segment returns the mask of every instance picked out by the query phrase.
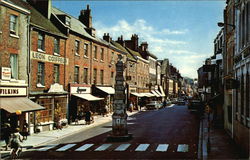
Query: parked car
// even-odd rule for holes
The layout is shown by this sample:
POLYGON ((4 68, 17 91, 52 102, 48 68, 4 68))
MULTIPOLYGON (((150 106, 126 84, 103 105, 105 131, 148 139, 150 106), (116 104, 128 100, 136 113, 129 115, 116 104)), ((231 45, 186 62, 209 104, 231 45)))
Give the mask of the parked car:
POLYGON ((172 98, 171 101, 172 104, 177 104, 177 98, 172 98))
POLYGON ((179 98, 177 102, 178 105, 185 105, 185 100, 181 98, 179 98))
POLYGON ((159 109, 163 107, 163 104, 158 102, 159 101, 150 101, 147 105, 146 103, 146 107, 148 110, 153 109, 159 109))
POLYGON ((194 99, 192 99, 188 101, 188 109, 192 110, 193 111, 198 111, 200 108, 201 106, 202 108, 202 104, 200 100, 194 99))

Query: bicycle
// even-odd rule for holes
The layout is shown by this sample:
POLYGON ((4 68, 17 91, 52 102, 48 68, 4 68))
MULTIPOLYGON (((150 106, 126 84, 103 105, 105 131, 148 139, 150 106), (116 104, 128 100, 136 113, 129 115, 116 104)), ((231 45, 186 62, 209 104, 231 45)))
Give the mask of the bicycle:
POLYGON ((10 159, 18 159, 18 158, 20 155, 22 151, 22 148, 20 147, 16 148, 12 148, 10 152, 10 159))

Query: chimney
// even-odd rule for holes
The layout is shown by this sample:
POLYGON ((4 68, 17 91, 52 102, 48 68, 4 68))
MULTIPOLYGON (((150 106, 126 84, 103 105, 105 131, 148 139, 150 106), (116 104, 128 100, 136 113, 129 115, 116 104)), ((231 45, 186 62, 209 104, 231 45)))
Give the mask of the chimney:
POLYGON ((123 40, 123 36, 122 34, 119 38, 118 36, 118 40, 116 42, 123 46, 124 48, 125 46, 125 41, 123 40))
POLYGON ((142 42, 140 47, 142 52, 144 52, 148 50, 148 43, 146 42, 142 42))
POLYGON ((133 34, 131 38, 132 45, 132 49, 136 51, 138 51, 138 38, 139 40, 138 35, 134 34, 133 34))
POLYGON ((52 0, 25 0, 30 4, 36 9, 43 15, 48 19, 50 19, 51 15, 52 5, 52 0))
POLYGON ((109 43, 110 43, 112 39, 109 34, 110 33, 104 33, 103 39, 109 43))
POLYGON ((87 9, 85 10, 81 10, 80 14, 79 19, 87 28, 92 28, 92 21, 91 10, 89 9, 89 5, 87 5, 87 9))

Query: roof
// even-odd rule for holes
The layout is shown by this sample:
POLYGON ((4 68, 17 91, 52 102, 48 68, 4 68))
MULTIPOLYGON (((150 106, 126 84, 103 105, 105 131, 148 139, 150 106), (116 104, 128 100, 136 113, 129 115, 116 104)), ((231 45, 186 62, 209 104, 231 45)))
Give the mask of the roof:
POLYGON ((130 55, 132 54, 128 52, 125 47, 124 47, 120 44, 114 41, 111 41, 111 45, 112 44, 117 48, 122 51, 126 53, 128 58, 133 59, 131 60, 136 60, 133 55, 130 55))
POLYGON ((91 36, 85 29, 87 28, 82 22, 73 16, 70 15, 62 11, 61 10, 54 7, 52 7, 52 13, 54 13, 56 15, 66 15, 71 18, 71 23, 70 30, 72 30, 72 31, 82 35, 85 37, 90 39, 96 41, 105 45, 110 45, 109 43, 104 40, 100 38, 91 36))
POLYGON ((140 53, 130 49, 131 48, 126 47, 127 50, 134 56, 142 57, 140 54, 140 53))
POLYGON ((55 34, 59 36, 66 37, 50 20, 45 17, 38 11, 32 6, 26 2, 25 2, 21 0, 9 0, 11 1, 15 4, 26 9, 30 10, 31 14, 31 20, 30 18, 31 25, 35 26, 43 30, 52 34, 55 34))

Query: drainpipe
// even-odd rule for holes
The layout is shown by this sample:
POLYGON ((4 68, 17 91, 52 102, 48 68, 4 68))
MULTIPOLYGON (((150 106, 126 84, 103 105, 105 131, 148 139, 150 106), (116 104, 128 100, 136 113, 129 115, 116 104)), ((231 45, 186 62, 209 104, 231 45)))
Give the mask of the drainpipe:
POLYGON ((92 66, 92 62, 93 64, 92 59, 92 50, 93 42, 90 42, 90 52, 89 56, 90 60, 90 86, 92 83, 92 68, 93 70, 92 66))

